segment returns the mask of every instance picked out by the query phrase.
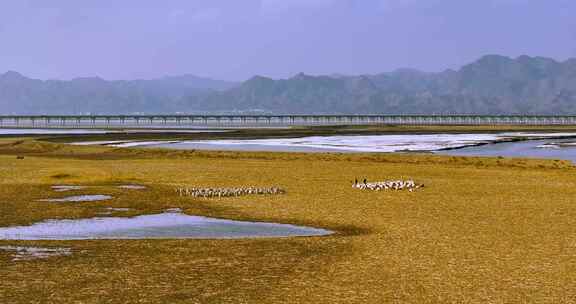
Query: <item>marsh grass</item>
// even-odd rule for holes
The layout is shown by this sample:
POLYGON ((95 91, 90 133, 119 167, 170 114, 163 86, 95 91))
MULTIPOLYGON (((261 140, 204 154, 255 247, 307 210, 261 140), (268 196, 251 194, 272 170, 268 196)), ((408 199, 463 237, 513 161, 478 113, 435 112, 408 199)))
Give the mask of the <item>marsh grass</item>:
POLYGON ((42 141, 13 139, 0 141, 0 226, 23 225, 47 219, 94 217, 106 207, 132 208, 117 215, 126 216, 157 213, 168 208, 181 208, 185 213, 232 219, 296 224, 335 230, 333 236, 280 239, 204 240, 62 241, 0 241, 0 245, 70 247, 74 255, 37 261, 12 262, 8 254, 0 252, 0 303, 388 303, 570 303, 576 291, 576 173, 571 163, 564 161, 462 157, 412 154, 320 154, 147 150, 68 146, 42 141), (173 190, 173 184, 228 187, 240 184, 263 185, 276 184, 288 190, 286 195, 260 197, 256 196, 207 200, 178 196, 173 190), (60 197, 49 188, 60 180, 52 177, 58 174, 68 174, 67 184, 93 186, 73 193, 112 195, 113 201, 50 204, 36 199, 60 197), (349 182, 356 177, 376 180, 412 178, 427 185, 422 192, 362 192, 353 190, 349 182), (121 183, 137 183, 149 187, 142 191, 128 191, 113 186, 121 183), (16 161, 15 154, 27 155, 25 160, 16 161))

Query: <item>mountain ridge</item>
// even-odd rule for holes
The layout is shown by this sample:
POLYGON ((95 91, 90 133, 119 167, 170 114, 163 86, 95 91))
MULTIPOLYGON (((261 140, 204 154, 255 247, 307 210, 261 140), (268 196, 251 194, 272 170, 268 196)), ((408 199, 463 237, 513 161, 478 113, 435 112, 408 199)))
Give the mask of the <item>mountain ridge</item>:
POLYGON ((24 114, 77 113, 177 113, 255 111, 274 113, 388 114, 431 114, 436 113, 485 114, 576 114, 576 58, 561 61, 539 56, 532 57, 524 55, 514 58, 493 54, 484 56, 455 70, 448 69, 440 72, 427 72, 406 68, 383 73, 362 75, 311 75, 300 73, 285 79, 278 79, 257 75, 241 83, 234 83, 198 77, 190 74, 147 80, 105 80, 98 77, 80 77, 69 81, 30 79, 12 70, 0 75, 0 114, 20 113, 24 114))

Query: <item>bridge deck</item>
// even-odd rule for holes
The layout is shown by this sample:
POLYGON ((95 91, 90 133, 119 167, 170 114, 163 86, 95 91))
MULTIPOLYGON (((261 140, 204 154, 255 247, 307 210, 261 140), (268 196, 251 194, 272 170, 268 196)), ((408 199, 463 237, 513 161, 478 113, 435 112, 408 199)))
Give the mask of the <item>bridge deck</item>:
POLYGON ((254 126, 341 125, 396 125, 576 125, 576 115, 0 115, 0 127, 137 127, 200 127, 204 126, 215 127, 254 126))

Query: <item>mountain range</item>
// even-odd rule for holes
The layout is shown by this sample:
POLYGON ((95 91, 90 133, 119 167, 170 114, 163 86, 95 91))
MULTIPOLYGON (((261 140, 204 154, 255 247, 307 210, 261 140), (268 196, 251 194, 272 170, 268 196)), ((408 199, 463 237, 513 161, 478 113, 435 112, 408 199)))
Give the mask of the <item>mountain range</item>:
POLYGON ((96 77, 76 78, 68 81, 58 80, 40 80, 28 78, 14 71, 10 71, 0 75, 0 114, 84 114, 91 113, 100 114, 157 113, 167 113, 182 110, 175 106, 196 95, 207 95, 239 85, 237 83, 198 77, 190 75, 176 76, 150 80, 109 81, 96 77))
POLYGON ((511 114, 576 114, 576 59, 558 61, 549 58, 522 56, 513 58, 497 55, 488 55, 459 69, 433 73, 404 69, 379 74, 354 76, 340 75, 314 76, 301 73, 288 79, 276 79, 260 76, 238 83, 202 78, 189 75, 162 78, 153 80, 107 81, 100 78, 79 78, 68 81, 31 79, 13 71, 0 75, 0 114, 57 114, 94 113, 100 114, 121 113, 225 113, 236 112, 352 114, 432 114, 436 113, 511 114))

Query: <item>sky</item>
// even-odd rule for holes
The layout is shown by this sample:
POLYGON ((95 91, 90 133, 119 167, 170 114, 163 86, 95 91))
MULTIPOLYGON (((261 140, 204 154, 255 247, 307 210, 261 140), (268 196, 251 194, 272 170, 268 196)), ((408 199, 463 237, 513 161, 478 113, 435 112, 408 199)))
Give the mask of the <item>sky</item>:
POLYGON ((110 79, 156 78, 171 75, 190 74, 218 79, 241 81, 256 75, 285 79, 300 72, 308 74, 373 74, 401 68, 414 68, 426 71, 440 71, 450 68, 456 69, 487 54, 544 56, 562 60, 576 56, 576 1, 572 0, 121 0, 0 0, 0 73, 11 70, 39 79, 65 79, 94 76, 110 79))

